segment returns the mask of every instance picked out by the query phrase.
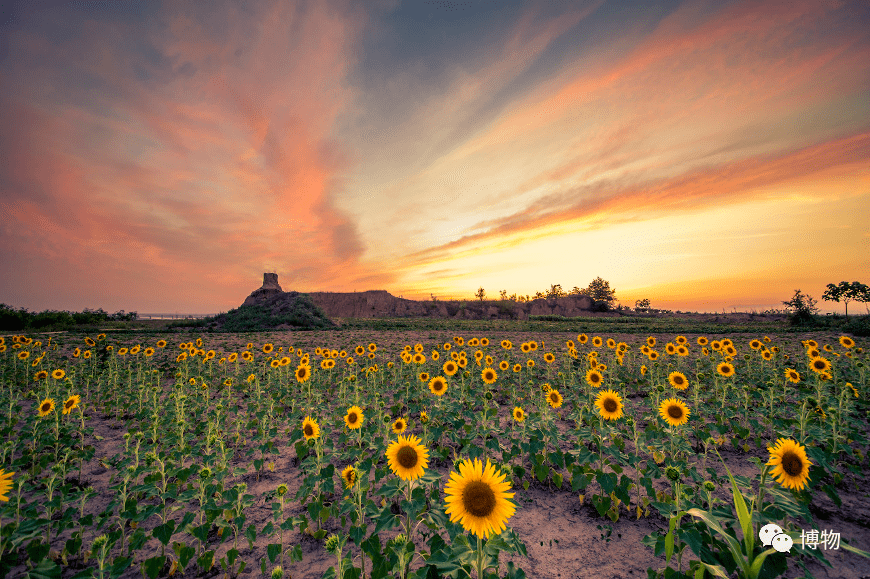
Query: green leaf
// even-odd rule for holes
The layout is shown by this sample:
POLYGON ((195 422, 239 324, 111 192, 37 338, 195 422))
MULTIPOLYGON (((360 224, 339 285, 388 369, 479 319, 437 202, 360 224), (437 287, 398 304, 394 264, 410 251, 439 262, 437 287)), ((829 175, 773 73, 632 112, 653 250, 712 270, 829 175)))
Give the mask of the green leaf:
POLYGON ((173 549, 177 556, 179 561, 179 565, 182 571, 184 570, 189 562, 195 554, 196 551, 194 547, 189 546, 184 543, 177 542, 173 544, 173 549))
POLYGON ((197 559, 197 564, 204 573, 210 571, 214 563, 214 556, 215 554, 214 549, 206 552, 197 559))
POLYGON ((274 563, 280 554, 281 554, 282 546, 281 544, 273 543, 267 545, 267 555, 269 559, 270 563, 274 563))
POLYGON ((158 575, 162 570, 166 561, 166 557, 161 555, 147 559, 148 560, 143 561, 142 566, 145 574, 151 579, 156 579, 158 575))
POLYGON ((160 541, 164 546, 168 545, 171 538, 174 533, 176 522, 171 519, 168 522, 153 528, 152 535, 160 541))
POLYGON ((113 563, 109 571, 109 575, 110 579, 118 579, 131 565, 133 561, 133 557, 116 557, 113 561, 113 563))
POLYGON ((44 558, 32 569, 24 576, 28 579, 59 579, 61 576, 61 569, 55 562, 48 558, 44 558))

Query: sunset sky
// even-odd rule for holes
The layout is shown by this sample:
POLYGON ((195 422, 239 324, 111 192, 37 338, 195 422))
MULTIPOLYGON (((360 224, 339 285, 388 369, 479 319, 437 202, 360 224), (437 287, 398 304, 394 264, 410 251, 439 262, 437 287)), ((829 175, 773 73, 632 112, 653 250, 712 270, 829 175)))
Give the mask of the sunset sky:
MULTIPOLYGON (((816 298, 823 311, 843 311, 843 304, 821 301, 826 284, 870 278, 870 0, 692 1, 615 2, 474 0, 20 1, 0 8, 0 302, 38 312, 45 309, 211 313, 238 307, 268 272, 277 272, 284 291, 360 291, 379 288, 411 299, 471 299, 480 285, 494 299, 500 291, 532 295, 553 285, 585 287, 597 276, 607 279, 623 306, 648 297, 654 307, 691 311, 780 309, 798 288, 816 298)), ((850 313, 864 313, 864 304, 850 304, 850 313)))

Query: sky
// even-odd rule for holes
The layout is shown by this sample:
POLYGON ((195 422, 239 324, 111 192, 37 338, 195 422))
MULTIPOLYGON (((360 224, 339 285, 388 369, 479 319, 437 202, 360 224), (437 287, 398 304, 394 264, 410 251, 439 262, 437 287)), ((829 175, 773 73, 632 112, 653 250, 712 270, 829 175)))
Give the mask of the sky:
POLYGON ((472 299, 480 286, 488 297, 587 286, 596 276, 608 280, 622 306, 647 298, 653 307, 700 312, 781 309, 797 288, 818 300, 822 311, 843 311, 843 305, 821 300, 826 284, 870 279, 870 0, 654 0, 649 2, 464 0, 209 0, 21 0, 2 3, 0 23, 0 303, 30 309, 213 313, 235 308, 274 271, 283 290, 348 292, 381 289, 409 299, 472 299))

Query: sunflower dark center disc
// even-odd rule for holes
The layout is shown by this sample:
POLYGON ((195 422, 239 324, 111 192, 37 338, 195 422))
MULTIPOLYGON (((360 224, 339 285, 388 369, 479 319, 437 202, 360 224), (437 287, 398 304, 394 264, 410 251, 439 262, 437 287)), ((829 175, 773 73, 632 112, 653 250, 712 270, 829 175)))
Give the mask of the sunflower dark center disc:
POLYGON ((409 469, 415 467, 418 462, 418 453, 412 446, 402 446, 397 453, 397 459, 399 464, 404 468, 409 469))
POLYGON ((681 419, 683 416, 683 412, 681 408, 677 405, 672 404, 668 407, 667 412, 670 417, 674 419, 681 419))
POLYGON ((674 378, 674 382, 679 385, 683 384, 683 379, 680 377, 678 376, 674 378))
POLYGON ((348 417, 348 421, 351 423, 356 423, 358 418, 356 413, 350 413, 348 417))
POLYGON ((496 497, 490 485, 480 481, 474 481, 468 483, 462 495, 462 502, 464 507, 471 515, 479 517, 487 517, 492 513, 496 505, 496 497))
POLYGON ((599 376, 596 374, 592 374, 591 376, 591 380, 594 382, 598 382, 599 380, 599 376))
POLYGON ((616 412, 618 408, 617 401, 612 398, 606 398, 603 402, 603 406, 606 411, 610 413, 616 412))
POLYGON ((313 436, 314 432, 312 427, 310 424, 306 424, 304 428, 304 433, 307 437, 313 436))
POLYGON ((50 408, 50 404, 46 403, 45 405, 44 403, 41 409, 43 412, 47 412, 50 408))
POLYGON ((803 470, 803 460, 793 452, 789 451, 782 456, 781 463, 783 470, 789 475, 795 477, 799 476, 803 470))

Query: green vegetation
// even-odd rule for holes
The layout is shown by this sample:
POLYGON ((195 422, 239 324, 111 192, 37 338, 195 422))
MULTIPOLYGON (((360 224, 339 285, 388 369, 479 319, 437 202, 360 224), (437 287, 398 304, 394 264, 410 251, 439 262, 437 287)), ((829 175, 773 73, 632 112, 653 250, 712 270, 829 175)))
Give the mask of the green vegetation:
POLYGON ((289 292, 294 295, 283 294, 274 297, 259 305, 245 305, 222 314, 200 320, 187 320, 170 323, 168 328, 202 328, 210 331, 231 332, 239 332, 267 330, 288 326, 294 329, 330 329, 335 327, 334 323, 313 303, 307 295, 289 292))
POLYGON ((5 304, 0 304, 0 331, 52 331, 73 329, 79 327, 92 327, 110 322, 126 322, 137 319, 137 312, 126 313, 122 310, 113 314, 109 314, 101 309, 94 310, 86 309, 82 312, 75 312, 51 310, 35 313, 23 308, 15 309, 5 304))

